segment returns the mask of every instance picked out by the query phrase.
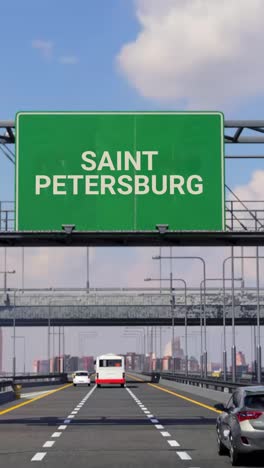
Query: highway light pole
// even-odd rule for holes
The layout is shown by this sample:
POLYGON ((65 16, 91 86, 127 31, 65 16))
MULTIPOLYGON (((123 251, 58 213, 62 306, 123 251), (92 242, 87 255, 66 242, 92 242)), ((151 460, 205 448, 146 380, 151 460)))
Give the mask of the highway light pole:
MULTIPOLYGON (((226 351, 224 351, 223 354, 223 364, 224 380, 226 380, 226 351)), ((206 281, 222 281, 222 278, 207 278, 206 281)), ((202 280, 200 284, 200 297, 202 297, 202 289, 203 281, 205 280, 202 280)), ((206 325, 205 323, 204 332, 205 334, 204 339, 206 343, 206 325)), ((235 278, 234 281, 242 281, 242 278, 235 278)), ((225 281, 230 280, 231 282, 232 278, 225 278, 225 281)), ((224 336, 224 343, 225 341, 225 334, 224 336)), ((224 289, 223 291, 223 296, 224 294, 224 289)), ((223 299, 223 303, 224 305, 224 301, 223 299)), ((205 319, 206 321, 206 316, 205 319)), ((202 303, 202 300, 201 301, 202 303)), ((224 345, 225 347, 225 344, 224 345)))
POLYGON ((125 330, 125 332, 134 332, 143 333, 143 349, 144 361, 143 365, 145 363, 146 349, 146 334, 145 327, 140 327, 134 328, 130 327, 126 327, 125 330))
POLYGON ((26 351, 25 336, 19 336, 17 335, 14 337, 15 336, 11 337, 15 340, 16 339, 23 339, 23 359, 24 357, 23 362, 23 372, 25 375, 26 361, 26 351))
MULTIPOLYGON (((261 383, 261 354, 260 331, 260 318, 259 295, 259 271, 258 260, 264 258, 264 256, 244 256, 243 259, 253 259, 257 260, 257 318, 257 377, 258 383, 261 383)), ((235 383, 236 379, 236 352, 235 329, 235 308, 234 287, 233 280, 232 283, 232 378, 235 383)), ((232 255, 223 260, 223 320, 224 342, 224 352, 226 349, 226 333, 225 300, 225 270, 226 262, 231 259, 231 276, 234 277, 234 259, 241 259, 241 256, 236 256, 232 255)))
POLYGON ((89 247, 87 247, 86 250, 86 285, 87 293, 89 292, 90 286, 90 277, 89 279, 90 273, 90 254, 89 247))
POLYGON ((14 290, 14 294, 13 313, 13 377, 15 377, 16 373, 16 309, 15 311, 16 303, 16 296, 17 290, 14 290))
POLYGON ((0 271, 0 274, 3 274, 4 276, 4 285, 3 290, 4 288, 4 293, 8 292, 7 291, 7 275, 10 274, 15 274, 16 272, 16 270, 9 271, 5 270, 4 271, 0 271))
MULTIPOLYGON (((201 262, 202 262, 203 269, 204 291, 204 297, 203 306, 201 303, 201 307, 203 307, 203 312, 204 320, 205 322, 206 312, 206 293, 205 295, 206 288, 206 265, 205 261, 202 257, 198 256, 162 256, 164 257, 156 256, 151 257, 155 260, 167 259, 172 260, 170 259, 187 260, 197 260, 201 262)), ((203 343, 202 322, 202 313, 200 316, 201 338, 201 355, 200 359, 201 363, 200 362, 201 377, 206 376, 207 374, 207 353, 206 344, 205 342, 204 354, 203 351, 203 343)))
POLYGON ((174 336, 175 314, 175 296, 173 293, 174 290, 173 285, 173 281, 177 281, 183 283, 184 287, 184 294, 185 316, 185 372, 187 376, 188 374, 188 353, 187 330, 187 284, 185 280, 181 278, 173 278, 172 275, 172 271, 170 274, 170 278, 145 278, 144 281, 169 281, 170 283, 171 308, 172 324, 172 348, 173 368, 174 371, 174 336))

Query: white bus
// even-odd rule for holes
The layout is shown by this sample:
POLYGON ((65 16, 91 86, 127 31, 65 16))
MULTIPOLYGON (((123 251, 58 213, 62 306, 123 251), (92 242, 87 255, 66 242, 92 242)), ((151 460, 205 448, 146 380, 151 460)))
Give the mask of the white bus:
POLYGON ((95 382, 99 388, 103 384, 120 384, 123 388, 126 382, 125 377, 125 372, 124 357, 119 355, 111 354, 107 354, 96 357, 96 364, 95 373, 96 371, 95 382))

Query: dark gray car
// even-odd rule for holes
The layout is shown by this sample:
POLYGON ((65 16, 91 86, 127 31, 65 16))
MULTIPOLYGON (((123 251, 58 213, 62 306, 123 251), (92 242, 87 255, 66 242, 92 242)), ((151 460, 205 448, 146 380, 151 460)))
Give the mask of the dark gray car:
POLYGON ((264 451, 264 386, 239 387, 232 395, 226 406, 219 404, 215 405, 216 409, 223 411, 218 417, 216 426, 217 434, 218 449, 219 455, 230 453, 231 465, 236 466, 240 464, 241 454, 260 451, 264 451))

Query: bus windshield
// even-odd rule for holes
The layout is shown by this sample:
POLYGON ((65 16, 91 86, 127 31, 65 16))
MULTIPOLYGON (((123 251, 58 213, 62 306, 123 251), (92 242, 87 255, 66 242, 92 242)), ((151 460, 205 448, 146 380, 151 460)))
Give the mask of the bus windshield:
POLYGON ((122 360, 120 359, 103 359, 99 360, 99 367, 122 367, 122 360))

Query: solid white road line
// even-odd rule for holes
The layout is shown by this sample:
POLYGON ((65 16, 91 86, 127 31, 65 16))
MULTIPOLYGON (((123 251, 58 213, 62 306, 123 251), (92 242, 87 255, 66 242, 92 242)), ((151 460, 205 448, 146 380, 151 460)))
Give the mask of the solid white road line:
POLYGON ((168 433, 170 432, 164 431, 162 431, 160 432, 163 437, 170 437, 172 436, 168 433))
POLYGON ((56 438, 60 437, 62 433, 60 432, 55 432, 50 436, 56 438))
POLYGON ((181 460, 191 460, 192 458, 185 452, 176 451, 177 455, 179 456, 181 460))
POLYGON ((40 452, 36 453, 32 458, 31 461, 39 461, 43 460, 43 459, 45 456, 47 452, 40 452))
POLYGON ((44 443, 43 446, 45 448, 51 448, 55 443, 55 441, 48 441, 44 443))
POLYGON ((169 440, 167 441, 170 446, 173 447, 177 447, 181 445, 175 440, 169 440))

